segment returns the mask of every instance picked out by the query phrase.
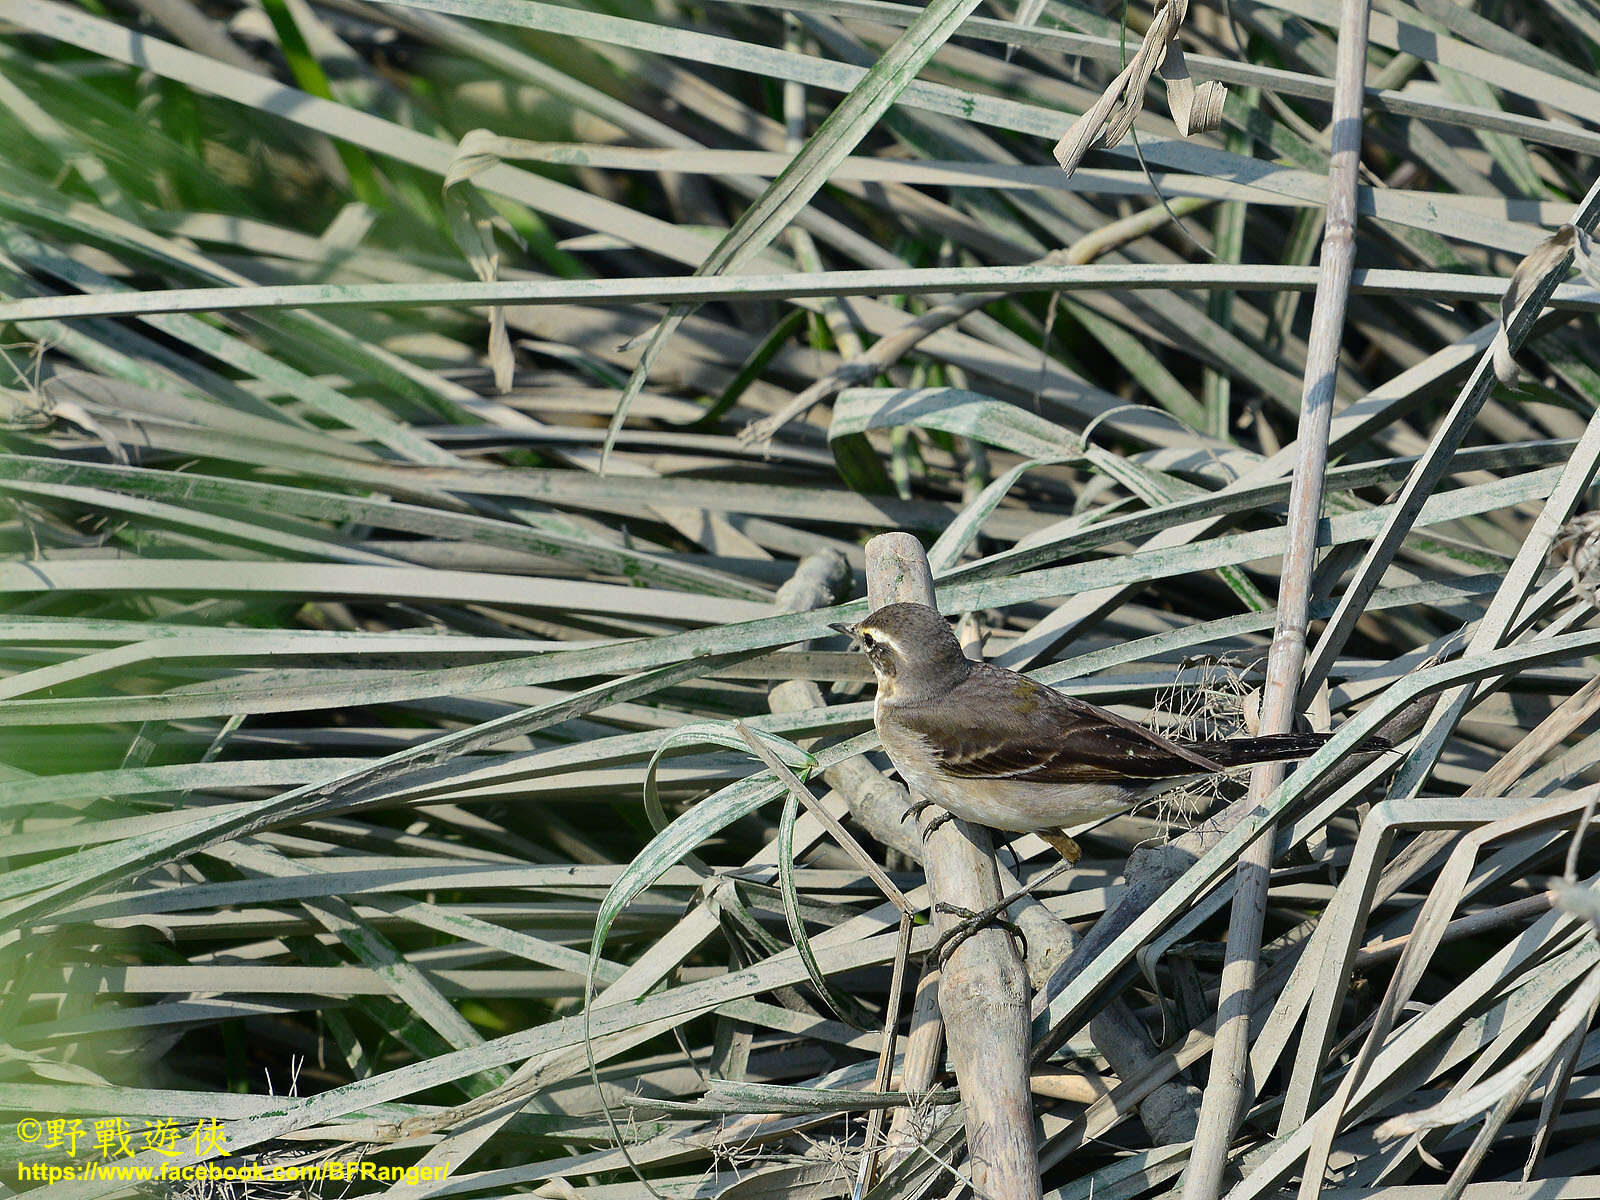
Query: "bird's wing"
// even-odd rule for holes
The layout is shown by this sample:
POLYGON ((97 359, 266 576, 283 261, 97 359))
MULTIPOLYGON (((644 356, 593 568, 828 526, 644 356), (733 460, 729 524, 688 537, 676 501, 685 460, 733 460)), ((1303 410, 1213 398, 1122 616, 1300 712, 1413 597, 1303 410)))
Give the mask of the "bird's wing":
POLYGON ((903 709, 896 714, 911 729, 925 738, 941 770, 952 776, 964 778, 1002 778, 1049 783, 1158 779, 1223 770, 1222 765, 1118 715, 1001 668, 982 664, 937 704, 903 709))

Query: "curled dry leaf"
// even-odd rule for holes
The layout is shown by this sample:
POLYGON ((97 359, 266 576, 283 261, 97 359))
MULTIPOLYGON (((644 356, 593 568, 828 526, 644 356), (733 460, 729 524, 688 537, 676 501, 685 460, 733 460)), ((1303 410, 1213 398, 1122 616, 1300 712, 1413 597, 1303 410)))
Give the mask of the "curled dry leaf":
MULTIPOLYGON (((475 177, 508 157, 526 156, 537 144, 498 135, 486 129, 474 129, 463 136, 443 181, 444 211, 451 234, 481 282, 494 282, 498 279, 499 253, 494 234, 495 213, 473 185, 475 177)), ((502 305, 491 307, 488 354, 497 389, 503 393, 510 390, 515 365, 502 305)))
POLYGON ((1508 327, 1512 317, 1532 292, 1538 282, 1553 272, 1565 273, 1574 250, 1576 231, 1572 224, 1565 224, 1524 258, 1515 271, 1502 300, 1500 326, 1493 344, 1494 365, 1497 378, 1504 384, 1514 384, 1518 377, 1518 369, 1508 341, 1508 327))
POLYGON ((1099 101, 1079 117, 1055 147, 1055 157, 1069 177, 1090 149, 1116 145, 1128 132, 1143 106, 1144 90, 1157 66, 1168 86, 1169 107, 1174 121, 1183 137, 1220 128, 1225 88, 1214 80, 1195 85, 1189 75, 1177 34, 1189 9, 1187 0, 1166 0, 1156 8, 1151 25, 1136 55, 1108 87, 1099 101))

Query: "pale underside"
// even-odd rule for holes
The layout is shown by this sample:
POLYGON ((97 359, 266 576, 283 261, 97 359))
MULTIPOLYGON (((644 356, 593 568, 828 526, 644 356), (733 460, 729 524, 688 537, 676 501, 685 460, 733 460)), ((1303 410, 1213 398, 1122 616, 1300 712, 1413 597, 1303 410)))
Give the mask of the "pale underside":
MULTIPOLYGON (((1151 787, 1130 787, 1101 783, 1075 783, 1047 784, 983 779, 941 780, 925 773, 908 771, 897 762, 896 766, 912 793, 935 803, 964 820, 1011 832, 1038 832, 1068 828, 1115 815, 1156 790, 1151 787)), ((1175 786, 1183 781, 1163 781, 1162 788, 1175 786)))

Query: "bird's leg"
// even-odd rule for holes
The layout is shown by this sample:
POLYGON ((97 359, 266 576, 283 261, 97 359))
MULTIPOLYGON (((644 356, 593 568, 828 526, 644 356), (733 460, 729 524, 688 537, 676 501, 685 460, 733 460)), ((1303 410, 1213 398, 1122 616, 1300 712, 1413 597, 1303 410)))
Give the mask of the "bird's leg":
POLYGON ((991 906, 980 913, 946 902, 938 902, 934 910, 963 918, 960 924, 953 927, 939 938, 932 950, 935 959, 942 968, 959 945, 985 927, 994 926, 1000 927, 1017 938, 1020 944, 1020 956, 1027 957, 1027 938, 1014 922, 1000 915, 1018 898, 1012 895, 991 906))
POLYGON ((1075 864, 1082 857, 1082 850, 1078 843, 1063 830, 1059 829, 1051 831, 1041 831, 1039 836, 1055 849, 1068 864, 1075 864))

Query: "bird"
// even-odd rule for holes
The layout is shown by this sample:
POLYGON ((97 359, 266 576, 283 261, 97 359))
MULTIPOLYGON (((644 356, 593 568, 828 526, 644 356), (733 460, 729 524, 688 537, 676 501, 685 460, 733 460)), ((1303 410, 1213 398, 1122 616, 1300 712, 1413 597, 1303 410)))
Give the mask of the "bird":
MULTIPOLYGON (((1064 828, 1113 815, 1139 800, 1189 781, 1252 764, 1301 758, 1323 746, 1331 734, 1299 733, 1178 742, 1121 716, 1005 668, 969 659, 951 628, 934 608, 916 602, 883 605, 859 623, 831 625, 863 649, 878 681, 873 718, 883 748, 912 794, 964 820, 1003 831, 1038 833, 1071 864, 1082 852, 1064 828)), ((1360 748, 1371 751, 1390 749, 1381 738, 1368 738, 1360 748)))

